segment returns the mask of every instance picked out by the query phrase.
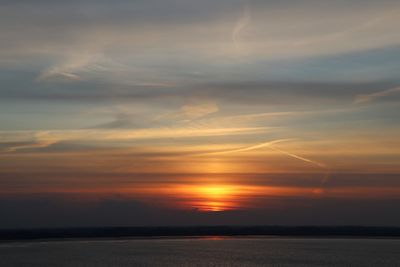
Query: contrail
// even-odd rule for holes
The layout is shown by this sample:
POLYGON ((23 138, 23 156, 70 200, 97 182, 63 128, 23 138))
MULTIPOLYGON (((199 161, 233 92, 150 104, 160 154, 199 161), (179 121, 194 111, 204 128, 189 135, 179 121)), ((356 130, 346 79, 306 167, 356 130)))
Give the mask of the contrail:
POLYGON ((325 170, 324 176, 321 181, 320 186, 324 186, 328 181, 330 177, 330 174, 331 172, 329 168, 326 164, 315 161, 289 152, 281 149, 275 148, 277 147, 270 146, 271 149, 289 156, 300 160, 317 166, 325 170))
POLYGON ((259 149, 264 147, 268 147, 276 151, 289 156, 300 160, 305 162, 310 163, 322 168, 328 168, 325 164, 303 157, 300 156, 286 151, 275 147, 273 145, 284 142, 292 141, 296 139, 277 139, 279 140, 275 140, 254 145, 237 149, 231 150, 214 152, 206 153, 206 155, 214 155, 227 154, 241 152, 249 151, 259 149))
POLYGON ((243 10, 242 16, 240 18, 237 22, 232 32, 232 42, 234 43, 235 47, 238 47, 239 41, 238 39, 239 35, 244 28, 250 23, 251 19, 251 15, 250 8, 247 6, 245 6, 243 10))
POLYGON ((323 178, 321 182, 321 186, 323 186, 329 179, 330 174, 330 170, 326 164, 313 160, 297 155, 281 149, 274 147, 273 145, 284 142, 296 140, 297 139, 277 139, 279 140, 275 140, 258 144, 250 146, 237 149, 224 151, 214 152, 202 154, 200 155, 218 155, 234 153, 249 151, 259 149, 264 147, 268 147, 273 150, 291 157, 302 161, 308 163, 315 165, 324 170, 325 170, 325 173, 323 178))
POLYGON ((325 164, 309 159, 305 158, 295 154, 285 151, 281 149, 275 148, 277 147, 270 146, 271 149, 287 155, 294 158, 298 159, 302 161, 316 165, 322 168, 326 168, 327 166, 325 164))
POLYGON ((213 152, 202 154, 203 155, 217 155, 234 153, 248 151, 258 149, 265 147, 271 146, 271 145, 283 142, 295 140, 293 139, 279 139, 277 140, 271 141, 262 143, 255 145, 250 146, 232 150, 223 151, 213 152))

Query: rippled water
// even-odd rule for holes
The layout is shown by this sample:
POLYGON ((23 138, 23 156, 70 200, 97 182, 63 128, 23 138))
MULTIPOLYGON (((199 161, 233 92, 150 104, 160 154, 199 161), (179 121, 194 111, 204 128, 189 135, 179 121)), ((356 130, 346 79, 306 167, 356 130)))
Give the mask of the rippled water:
POLYGON ((0 266, 4 267, 13 266, 87 266, 182 266, 322 266, 400 266, 400 240, 382 239, 325 239, 293 238, 240 238, 220 239, 216 238, 206 239, 172 239, 112 240, 28 242, 0 243, 0 266))

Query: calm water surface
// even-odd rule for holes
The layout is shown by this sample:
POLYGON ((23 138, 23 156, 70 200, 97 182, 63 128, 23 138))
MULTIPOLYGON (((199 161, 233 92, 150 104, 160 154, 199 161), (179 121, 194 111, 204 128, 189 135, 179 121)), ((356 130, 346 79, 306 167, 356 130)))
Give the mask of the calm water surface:
POLYGON ((277 266, 281 267, 288 266, 400 266, 400 240, 382 239, 332 239, 266 238, 194 239, 154 239, 132 240, 110 240, 30 242, 0 243, 0 267, 17 266, 87 266, 161 266, 165 267, 172 266, 277 266))

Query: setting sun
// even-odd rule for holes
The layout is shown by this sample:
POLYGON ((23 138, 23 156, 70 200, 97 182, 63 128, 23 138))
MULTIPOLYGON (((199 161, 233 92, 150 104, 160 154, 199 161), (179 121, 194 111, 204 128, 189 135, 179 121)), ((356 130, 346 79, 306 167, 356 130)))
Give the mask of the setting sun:
POLYGON ((217 199, 226 197, 235 192, 235 187, 226 185, 213 185, 209 186, 205 185, 207 186, 200 186, 198 189, 199 193, 210 198, 214 198, 217 199))
POLYGON ((241 209, 245 206, 245 201, 248 197, 256 195, 260 193, 262 189, 257 187, 251 186, 224 184, 198 184, 194 185, 181 185, 171 188, 171 191, 180 196, 178 205, 185 209, 194 209, 206 212, 211 211, 215 212, 231 210, 241 209))
POLYGON ((238 199, 234 200, 236 196, 241 192, 237 187, 228 185, 205 185, 203 186, 199 186, 192 189, 195 196, 200 201, 191 203, 192 206, 201 211, 213 211, 215 212, 229 210, 237 208, 239 206, 238 199))

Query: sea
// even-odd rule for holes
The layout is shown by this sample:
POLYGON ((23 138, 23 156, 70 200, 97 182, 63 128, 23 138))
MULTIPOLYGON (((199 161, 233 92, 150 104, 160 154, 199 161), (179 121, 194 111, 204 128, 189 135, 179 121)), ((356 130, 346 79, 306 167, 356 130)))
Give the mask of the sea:
POLYGON ((138 239, 96 240, 59 240, 55 241, 5 242, 0 243, 0 267, 38 266, 43 267, 54 266, 95 267, 110 266, 149 266, 153 267, 188 266, 275 266, 279 267, 294 266, 363 266, 400 266, 400 239, 340 238, 288 238, 266 237, 248 237, 230 238, 214 236, 213 237, 161 238, 138 239))

